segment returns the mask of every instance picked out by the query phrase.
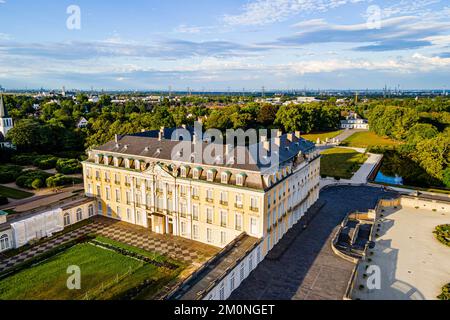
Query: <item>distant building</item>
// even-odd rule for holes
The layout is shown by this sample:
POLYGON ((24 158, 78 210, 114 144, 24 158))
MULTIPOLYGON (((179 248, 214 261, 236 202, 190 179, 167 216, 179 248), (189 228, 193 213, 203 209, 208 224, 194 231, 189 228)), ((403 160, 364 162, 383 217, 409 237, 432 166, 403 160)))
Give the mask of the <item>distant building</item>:
POLYGON ((99 101, 99 97, 97 96, 94 96, 90 97, 88 101, 92 103, 98 103, 99 101))
POLYGON ((341 128, 344 129, 354 129, 367 130, 369 129, 369 125, 368 120, 360 118, 358 114, 357 114, 353 112, 348 116, 347 115, 346 120, 342 120, 341 123, 341 128))
POLYGON ((88 124, 88 120, 83 117, 79 120, 79 121, 77 125, 78 128, 86 128, 88 124))
POLYGON ((6 107, 4 105, 3 101, 3 97, 4 96, 0 95, 0 148, 13 148, 13 146, 10 142, 6 140, 6 138, 8 131, 12 129, 14 125, 13 122, 12 118, 9 117, 6 107))

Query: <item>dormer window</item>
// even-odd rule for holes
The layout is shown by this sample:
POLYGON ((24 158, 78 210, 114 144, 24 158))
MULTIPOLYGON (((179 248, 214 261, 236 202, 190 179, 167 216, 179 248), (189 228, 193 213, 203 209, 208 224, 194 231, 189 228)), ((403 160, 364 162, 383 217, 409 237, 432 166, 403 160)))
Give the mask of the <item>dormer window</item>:
POLYGON ((221 175, 221 183, 226 184, 228 184, 230 179, 231 173, 227 171, 228 172, 223 172, 221 175))
POLYGON ((130 167, 130 160, 129 159, 125 159, 125 168, 129 169, 130 167))
POLYGON ((95 155, 95 163, 98 164, 99 164, 100 160, 100 156, 99 155, 95 155))
POLYGON ((207 174, 207 179, 209 182, 213 182, 215 178, 216 172, 218 172, 214 169, 212 169, 208 171, 207 174))
POLYGON ((141 161, 137 160, 135 162, 135 168, 136 170, 140 170, 140 162, 141 161))
POLYGON ((236 185, 240 186, 244 186, 247 175, 245 173, 241 173, 236 176, 236 185))
POLYGON ((196 167, 193 171, 193 179, 200 179, 200 176, 203 169, 199 167, 197 169, 196 167))
POLYGON ((180 170, 181 170, 181 177, 186 178, 187 176, 187 168, 183 166, 182 166, 180 170))
POLYGON ((114 166, 117 167, 119 166, 119 159, 116 157, 114 157, 113 163, 114 161, 114 166))
POLYGON ((110 157, 106 156, 104 158, 104 165, 108 165, 109 163, 109 158, 110 157))

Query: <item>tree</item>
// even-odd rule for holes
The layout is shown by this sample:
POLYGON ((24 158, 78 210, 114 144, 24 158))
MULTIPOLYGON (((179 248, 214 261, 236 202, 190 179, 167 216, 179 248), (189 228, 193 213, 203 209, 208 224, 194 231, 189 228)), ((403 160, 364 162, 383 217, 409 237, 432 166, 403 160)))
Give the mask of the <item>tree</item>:
POLYGON ((279 108, 277 106, 270 104, 264 104, 260 109, 260 110, 257 117, 257 122, 263 126, 265 127, 272 126, 274 123, 276 119, 277 113, 279 108))

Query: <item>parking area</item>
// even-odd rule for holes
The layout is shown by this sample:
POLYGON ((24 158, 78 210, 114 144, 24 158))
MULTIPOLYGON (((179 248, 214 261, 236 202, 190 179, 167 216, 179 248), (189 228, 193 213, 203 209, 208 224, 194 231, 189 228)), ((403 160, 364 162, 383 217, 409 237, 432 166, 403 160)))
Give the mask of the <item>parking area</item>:
POLYGON ((407 207, 384 207, 383 215, 377 224, 379 236, 376 241, 376 247, 370 251, 374 253, 370 256, 371 262, 360 264, 358 271, 359 275, 355 284, 352 298, 366 300, 435 300, 440 293, 442 287, 450 281, 450 249, 437 241, 433 233, 437 225, 450 224, 450 217, 446 213, 407 207), (369 290, 366 285, 367 280, 363 279, 366 267, 369 263, 378 266, 381 272, 381 289, 369 290))
POLYGON ((235 300, 342 300, 355 265, 335 255, 331 248, 331 240, 340 223, 348 213, 358 211, 363 212, 374 208, 380 198, 393 198, 395 194, 382 191, 380 188, 340 186, 326 189, 322 191, 320 199, 327 202, 317 214, 305 231, 301 232, 301 226, 294 227, 293 232, 299 232, 298 236, 277 260, 264 260, 258 267, 233 294, 230 299, 235 300))

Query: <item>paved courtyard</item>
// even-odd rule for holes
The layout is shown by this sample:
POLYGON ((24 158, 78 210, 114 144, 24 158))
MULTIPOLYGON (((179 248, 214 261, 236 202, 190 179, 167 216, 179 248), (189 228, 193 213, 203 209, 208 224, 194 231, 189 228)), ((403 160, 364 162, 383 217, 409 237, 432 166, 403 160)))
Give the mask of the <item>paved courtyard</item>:
MULTIPOLYGON (((384 192, 380 188, 340 186, 326 189, 321 194, 320 199, 326 203, 309 225, 308 229, 301 233, 293 242, 289 243, 285 252, 276 260, 265 259, 258 267, 233 294, 230 299, 238 300, 342 300, 355 265, 336 256, 331 249, 331 242, 334 232, 347 214, 354 211, 366 211, 374 208, 380 198, 392 198, 395 194, 384 192)), ((294 231, 300 232, 301 226, 297 225, 294 231)))
POLYGON ((359 285, 367 282, 361 277, 364 273, 365 264, 361 263, 358 270, 359 278, 355 286, 353 297, 365 300, 435 300, 440 293, 442 287, 450 281, 450 249, 436 240, 433 234, 436 226, 450 223, 450 217, 446 213, 405 207, 396 209, 392 208, 385 208, 384 217, 381 222, 380 235, 373 250, 374 254, 371 258, 373 260, 372 264, 379 266, 381 271, 381 290, 359 290, 359 285))

